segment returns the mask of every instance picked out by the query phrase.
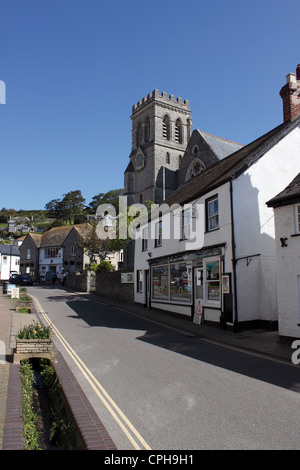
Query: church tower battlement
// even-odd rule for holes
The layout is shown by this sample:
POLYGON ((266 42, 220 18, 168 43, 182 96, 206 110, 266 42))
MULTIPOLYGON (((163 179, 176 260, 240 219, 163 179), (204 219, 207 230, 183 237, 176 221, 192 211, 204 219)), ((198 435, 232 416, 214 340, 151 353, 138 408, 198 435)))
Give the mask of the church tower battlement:
POLYGON ((152 93, 150 93, 136 104, 133 105, 132 110, 132 114, 133 114, 141 109, 146 105, 147 105, 155 100, 164 103, 174 106, 178 106, 180 109, 183 105, 187 110, 191 109, 189 107, 189 101, 185 99, 182 103, 182 98, 180 97, 175 98, 175 96, 171 94, 168 97, 166 92, 162 92, 160 96, 159 91, 160 90, 155 89, 152 93))

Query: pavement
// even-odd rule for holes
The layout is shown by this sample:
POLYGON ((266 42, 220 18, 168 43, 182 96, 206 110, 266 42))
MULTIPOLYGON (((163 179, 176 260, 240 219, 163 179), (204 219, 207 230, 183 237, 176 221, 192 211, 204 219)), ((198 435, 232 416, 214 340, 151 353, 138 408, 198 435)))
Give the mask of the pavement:
MULTIPOLYGON (((17 301, 2 293, 1 288, 0 299, 0 450, 23 450, 22 440, 21 391, 19 376, 19 364, 13 364, 13 353, 15 346, 15 338, 19 329, 38 319, 36 312, 30 314, 18 313, 15 308, 17 301)), ((235 333, 228 329, 223 329, 213 326, 195 324, 191 320, 164 312, 147 309, 136 304, 125 303, 116 299, 102 298, 94 294, 77 293, 127 311, 180 331, 186 334, 195 336, 207 341, 213 342, 264 356, 278 360, 291 363, 291 356, 293 352, 291 345, 292 341, 282 342, 277 331, 271 331, 260 329, 246 330, 235 333)), ((87 448, 112 450, 116 448, 108 435, 99 419, 95 421, 91 407, 79 386, 74 376, 67 368, 66 363, 60 353, 58 361, 58 373, 61 373, 63 378, 68 377, 68 381, 65 387, 70 390, 70 396, 80 395, 81 407, 85 406, 85 422, 82 426, 89 426, 89 421, 94 420, 99 435, 95 444, 95 429, 93 433, 93 440, 87 444, 87 448)))

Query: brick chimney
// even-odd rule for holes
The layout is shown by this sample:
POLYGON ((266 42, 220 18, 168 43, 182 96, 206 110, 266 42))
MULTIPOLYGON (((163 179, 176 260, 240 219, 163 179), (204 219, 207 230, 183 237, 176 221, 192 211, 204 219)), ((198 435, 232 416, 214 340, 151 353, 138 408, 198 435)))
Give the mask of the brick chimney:
POLYGON ((280 91, 280 95, 283 101, 283 112, 284 122, 289 122, 300 114, 300 65, 299 63, 296 70, 296 74, 291 73, 286 76, 286 85, 282 87, 280 91))

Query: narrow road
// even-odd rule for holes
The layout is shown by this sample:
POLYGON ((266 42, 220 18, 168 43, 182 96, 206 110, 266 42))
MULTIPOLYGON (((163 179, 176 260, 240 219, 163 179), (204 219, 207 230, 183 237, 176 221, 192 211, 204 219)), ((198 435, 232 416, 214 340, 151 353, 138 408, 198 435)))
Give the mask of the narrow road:
POLYGON ((300 395, 300 370, 296 367, 213 344, 147 320, 124 310, 113 307, 82 294, 70 293, 58 288, 32 287, 27 291, 38 300, 37 304, 57 333, 56 346, 63 354, 117 446, 121 450, 141 449, 164 450, 235 449, 299 449, 300 395))

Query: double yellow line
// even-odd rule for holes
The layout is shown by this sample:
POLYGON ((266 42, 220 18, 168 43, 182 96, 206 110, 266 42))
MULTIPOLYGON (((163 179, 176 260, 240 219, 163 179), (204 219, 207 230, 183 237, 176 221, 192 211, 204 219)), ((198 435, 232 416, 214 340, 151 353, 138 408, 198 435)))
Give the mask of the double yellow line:
POLYGON ((72 359, 88 382, 96 394, 120 427, 133 446, 137 450, 151 450, 151 448, 138 432, 132 424, 109 395, 91 372, 71 347, 51 321, 43 309, 38 299, 31 295, 35 302, 41 314, 45 321, 51 328, 72 359))

